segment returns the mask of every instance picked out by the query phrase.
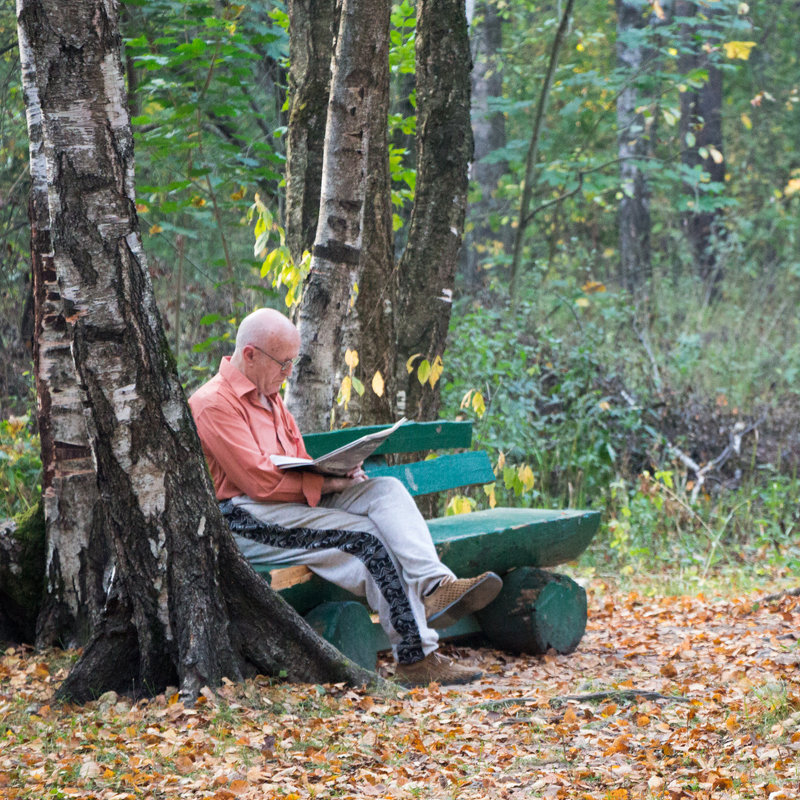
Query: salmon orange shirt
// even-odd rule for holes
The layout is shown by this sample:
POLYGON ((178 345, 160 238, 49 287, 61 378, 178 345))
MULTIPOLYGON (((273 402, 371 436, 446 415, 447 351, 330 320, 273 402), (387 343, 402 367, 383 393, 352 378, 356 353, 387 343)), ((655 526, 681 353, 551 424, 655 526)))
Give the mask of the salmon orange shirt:
POLYGON ((230 357, 224 357, 218 373, 191 396, 189 403, 209 467, 218 500, 244 495, 262 502, 296 502, 316 506, 320 500, 323 476, 305 471, 286 471, 278 469, 269 458, 272 453, 308 458, 300 430, 278 394, 262 399, 255 385, 230 363, 230 357))

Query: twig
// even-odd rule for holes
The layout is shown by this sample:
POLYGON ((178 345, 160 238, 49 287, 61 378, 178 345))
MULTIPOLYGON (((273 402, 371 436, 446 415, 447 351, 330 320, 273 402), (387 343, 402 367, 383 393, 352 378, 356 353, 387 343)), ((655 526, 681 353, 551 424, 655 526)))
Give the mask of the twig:
POLYGON ((783 599, 784 597, 795 596, 800 596, 800 587, 794 589, 786 590, 773 594, 768 595, 758 599, 755 602, 759 604, 773 602, 783 599))
MULTIPOLYGON (((643 691, 635 690, 612 690, 583 694, 560 696, 552 697, 548 702, 552 708, 557 708, 568 701, 589 702, 608 699, 623 701, 641 698, 649 700, 662 700, 688 703, 692 702, 690 698, 677 695, 666 695, 652 691, 643 691)), ((481 703, 476 707, 493 710, 523 703, 539 702, 539 698, 529 697, 520 697, 518 698, 508 698, 481 703)))
POLYGON ((550 706, 554 708, 558 707, 567 701, 589 702, 599 700, 611 699, 618 700, 635 700, 639 698, 650 700, 664 700, 687 703, 692 702, 689 698, 677 695, 665 695, 661 693, 650 691, 628 690, 611 690, 585 694, 560 696, 549 699, 550 706))
POLYGON ((748 426, 739 430, 735 428, 729 433, 729 443, 717 457, 705 465, 696 472, 697 480, 692 490, 691 499, 694 504, 705 479, 706 474, 716 468, 721 466, 729 459, 732 454, 740 451, 742 438, 748 433, 754 430, 765 421, 766 417, 761 417, 760 419, 748 426))
MULTIPOLYGON (((671 453, 689 469, 695 473, 696 479, 690 497, 691 503, 695 503, 708 473, 721 466, 735 453, 740 452, 741 442, 744 436, 754 430, 765 421, 767 417, 763 416, 748 426, 741 428, 736 427, 729 433, 729 443, 716 458, 708 462, 702 467, 686 453, 661 434, 658 435, 671 453)), ((630 408, 634 408, 636 404, 633 396, 623 389, 620 394, 630 408)), ((684 505, 689 510, 688 506, 684 505)))

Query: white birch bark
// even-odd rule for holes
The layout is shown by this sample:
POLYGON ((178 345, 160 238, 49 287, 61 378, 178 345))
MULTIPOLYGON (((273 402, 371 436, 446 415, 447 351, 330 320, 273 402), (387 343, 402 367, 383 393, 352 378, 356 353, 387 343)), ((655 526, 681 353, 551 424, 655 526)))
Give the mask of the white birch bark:
MULTIPOLYGON (((36 317, 34 349, 38 404, 38 417, 43 466, 43 501, 46 530, 45 588, 36 631, 36 646, 45 647, 59 643, 70 648, 85 643, 101 611, 103 602, 103 574, 108 561, 102 512, 84 413, 85 397, 79 385, 71 354, 71 327, 65 319, 53 261, 48 200, 47 164, 44 151, 41 107, 39 102, 34 60, 25 57, 23 69, 30 148, 31 199, 30 205, 31 239, 36 317), (85 559, 85 554, 93 546, 98 555, 95 559, 85 559)), ((22 47, 30 48, 23 32, 22 47)))
POLYGON ((331 92, 327 118, 320 209, 311 267, 297 319, 301 337, 301 359, 290 380, 286 399, 302 430, 319 430, 329 427, 343 330, 353 302, 361 259, 367 173, 370 149, 373 145, 370 135, 370 118, 376 98, 375 77, 370 70, 371 57, 383 49, 388 36, 388 5, 382 0, 379 9, 370 0, 343 0, 338 34, 332 67, 331 92))

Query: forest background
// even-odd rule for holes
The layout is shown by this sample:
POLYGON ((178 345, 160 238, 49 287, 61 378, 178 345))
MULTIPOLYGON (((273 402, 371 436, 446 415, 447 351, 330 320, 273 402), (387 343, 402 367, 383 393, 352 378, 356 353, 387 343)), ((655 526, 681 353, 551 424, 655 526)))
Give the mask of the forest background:
MULTIPOLYGON (((653 579, 669 564, 669 577, 685 588, 713 576, 740 583, 797 571, 800 345, 797 310, 800 280, 797 240, 800 169, 794 149, 800 131, 795 2, 749 5, 718 0, 695 4, 589 2, 574 8, 557 63, 551 56, 564 9, 558 4, 497 1, 472 8, 474 162, 467 222, 446 352, 438 360, 421 355, 407 365, 422 387, 441 396, 440 416, 474 418, 477 446, 488 449, 496 465, 497 483, 442 500, 450 514, 496 504, 603 508, 603 531, 585 559, 588 571, 653 579)), ((283 232, 288 35, 286 10, 279 4, 233 6, 160 1, 123 4, 128 86, 136 135, 138 209, 157 297, 187 392, 214 373, 240 318, 258 304, 285 308, 297 299, 303 267, 290 260, 283 232)), ((0 382, 0 519, 35 505, 40 479, 29 340, 32 330, 26 134, 13 3, 0 5, 0 238, 0 348, 3 354, 0 382)), ((401 251, 415 187, 414 7, 407 2, 394 7, 391 32, 392 108, 389 117, 396 249, 401 251)), ((352 350, 342 355, 335 423, 359 421, 362 398, 381 389, 352 350)))

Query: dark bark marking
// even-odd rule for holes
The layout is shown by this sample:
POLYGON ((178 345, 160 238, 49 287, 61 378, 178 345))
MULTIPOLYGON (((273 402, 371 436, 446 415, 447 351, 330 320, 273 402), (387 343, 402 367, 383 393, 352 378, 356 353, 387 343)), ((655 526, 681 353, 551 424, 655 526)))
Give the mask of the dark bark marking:
POLYGON ((314 256, 331 262, 347 264, 349 266, 358 266, 360 255, 360 249, 336 242, 329 242, 325 245, 316 245, 313 252, 314 256))

